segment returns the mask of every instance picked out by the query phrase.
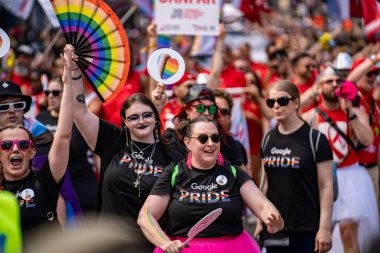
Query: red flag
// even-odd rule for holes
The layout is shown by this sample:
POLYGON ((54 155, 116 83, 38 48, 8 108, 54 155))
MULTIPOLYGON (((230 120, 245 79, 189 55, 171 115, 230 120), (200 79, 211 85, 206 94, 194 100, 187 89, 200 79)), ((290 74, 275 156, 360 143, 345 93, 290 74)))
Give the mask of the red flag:
POLYGON ((364 17, 364 27, 367 38, 372 41, 380 41, 380 15, 377 4, 376 0, 350 0, 350 17, 364 17))

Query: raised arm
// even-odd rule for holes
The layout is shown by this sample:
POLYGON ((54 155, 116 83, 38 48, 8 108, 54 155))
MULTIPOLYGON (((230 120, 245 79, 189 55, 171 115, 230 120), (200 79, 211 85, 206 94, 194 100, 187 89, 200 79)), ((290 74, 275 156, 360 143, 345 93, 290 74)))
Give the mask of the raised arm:
POLYGON ((164 232, 160 226, 157 221, 159 220, 165 211, 169 203, 170 197, 169 195, 149 195, 143 206, 140 211, 137 223, 141 228, 146 238, 152 243, 156 246, 160 248, 164 251, 168 253, 176 253, 181 251, 182 242, 178 240, 172 241, 170 239, 164 232))
MULTIPOLYGON (((72 102, 74 113, 74 122, 90 148, 94 150, 96 145, 99 128, 99 118, 88 110, 85 101, 85 95, 83 86, 82 75, 81 70, 77 66, 76 62, 78 57, 74 56, 69 63, 71 74, 66 80, 63 80, 64 86, 69 86, 72 88, 73 104, 72 102)), ((66 47, 74 49, 71 45, 66 45, 66 47)))
POLYGON ((62 78, 63 84, 63 92, 61 104, 61 108, 59 113, 57 129, 54 138, 48 157, 51 171, 54 178, 57 183, 60 181, 65 173, 68 164, 69 156, 69 150, 73 121, 72 94, 72 90, 70 85, 64 85, 71 82, 70 71, 70 65, 67 63, 74 57, 72 49, 68 47, 65 47, 63 55, 61 53, 61 58, 64 63, 64 70, 62 78))

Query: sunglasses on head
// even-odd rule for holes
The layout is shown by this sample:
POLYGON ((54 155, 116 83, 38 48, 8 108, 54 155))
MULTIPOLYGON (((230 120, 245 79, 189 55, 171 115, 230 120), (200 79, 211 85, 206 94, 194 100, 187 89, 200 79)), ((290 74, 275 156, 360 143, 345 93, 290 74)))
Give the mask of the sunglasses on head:
POLYGON ((140 115, 136 114, 134 114, 125 118, 128 120, 126 121, 135 122, 139 121, 140 117, 143 121, 150 120, 155 117, 153 112, 146 112, 140 115))
POLYGON ((197 112, 201 114, 205 113, 206 109, 208 110, 209 114, 211 114, 211 115, 216 113, 217 109, 216 105, 212 105, 208 106, 201 104, 196 104, 198 105, 193 105, 191 106, 195 107, 197 112))
POLYGON ((330 85, 334 83, 335 82, 338 84, 340 84, 344 81, 341 79, 328 79, 322 82, 330 85))
POLYGON ((366 74, 367 77, 376 76, 379 74, 379 70, 373 70, 375 71, 371 71, 366 74))
POLYGON ((225 108, 219 108, 218 110, 221 114, 221 115, 225 116, 229 116, 231 113, 229 109, 225 108))
POLYGON ((205 144, 208 142, 209 138, 210 137, 212 141, 212 142, 217 143, 219 143, 221 138, 221 135, 217 133, 215 133, 210 136, 209 136, 205 134, 200 134, 199 136, 195 137, 187 137, 190 138, 196 138, 200 143, 204 145, 205 144))
POLYGON ((266 101, 266 103, 269 108, 273 108, 276 102, 281 106, 286 106, 290 103, 288 102, 295 99, 296 98, 290 97, 290 98, 286 96, 282 96, 284 97, 280 97, 276 99, 269 99, 269 97, 266 101))
POLYGON ((4 151, 8 151, 12 149, 15 146, 13 145, 17 145, 18 149, 24 151, 28 150, 29 149, 33 146, 33 144, 31 140, 3 140, 5 141, 0 141, 0 149, 4 151))
POLYGON ((15 102, 0 104, 0 112, 8 112, 12 107, 15 110, 24 110, 26 107, 26 102, 24 101, 18 101, 20 102, 15 102))
POLYGON ((44 92, 46 96, 49 96, 50 92, 53 96, 57 96, 63 91, 59 90, 45 90, 44 92))

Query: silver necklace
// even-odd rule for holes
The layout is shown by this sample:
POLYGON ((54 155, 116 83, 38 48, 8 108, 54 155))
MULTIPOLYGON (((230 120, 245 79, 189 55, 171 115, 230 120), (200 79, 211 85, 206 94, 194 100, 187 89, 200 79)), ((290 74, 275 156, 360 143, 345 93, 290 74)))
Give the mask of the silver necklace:
POLYGON ((134 187, 138 189, 138 195, 140 198, 141 194, 141 179, 145 171, 143 169, 139 170, 139 167, 136 159, 142 160, 145 162, 142 167, 142 168, 146 168, 153 163, 152 157, 153 157, 156 147, 156 141, 152 144, 142 149, 139 148, 136 143, 134 143, 131 139, 131 155, 136 166, 135 172, 137 177, 135 182, 134 183, 134 187), (149 157, 147 158, 144 157, 144 152, 142 152, 152 146, 153 144, 153 147, 149 157), (140 151, 138 152, 134 151, 133 146, 134 146, 140 151))

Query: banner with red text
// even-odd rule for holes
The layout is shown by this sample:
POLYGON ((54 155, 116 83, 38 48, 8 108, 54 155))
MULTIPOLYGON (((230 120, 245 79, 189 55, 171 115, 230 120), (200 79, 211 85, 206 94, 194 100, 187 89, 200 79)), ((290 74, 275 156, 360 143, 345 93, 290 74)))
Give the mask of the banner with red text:
POLYGON ((154 8, 155 14, 155 20, 157 24, 157 32, 160 34, 171 34, 194 35, 210 35, 217 36, 219 32, 220 6, 220 0, 155 0, 155 4, 154 8))

